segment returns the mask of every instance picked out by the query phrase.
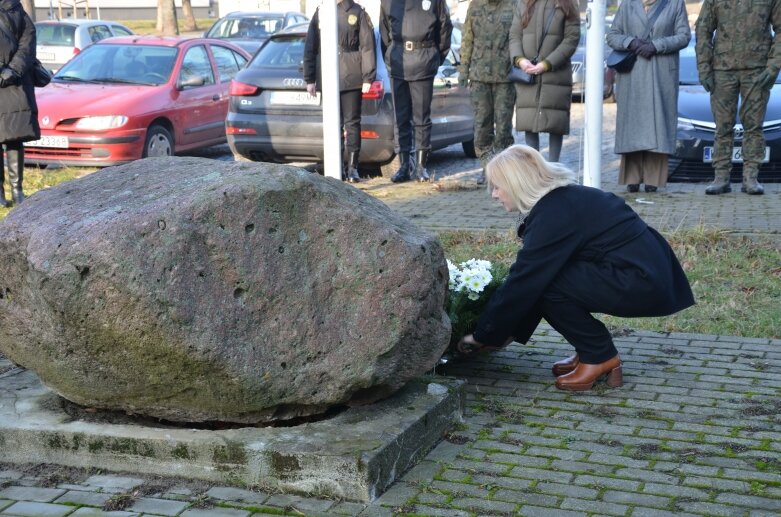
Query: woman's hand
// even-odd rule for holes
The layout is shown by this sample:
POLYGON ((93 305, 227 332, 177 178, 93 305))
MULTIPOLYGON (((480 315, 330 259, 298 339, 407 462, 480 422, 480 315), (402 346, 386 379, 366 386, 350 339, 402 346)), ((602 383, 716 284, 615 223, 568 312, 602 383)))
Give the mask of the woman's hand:
POLYGON ((530 68, 534 66, 532 62, 525 58, 522 57, 518 58, 516 62, 516 66, 521 69, 525 72, 531 74, 530 69, 530 68))
POLYGON ((307 84, 307 91, 310 96, 315 97, 316 95, 316 84, 314 83, 311 83, 307 84))
POLYGON ((475 340, 472 334, 469 334, 462 337, 458 343, 456 348, 460 353, 465 354, 469 354, 483 346, 475 340))
POLYGON ((542 62, 529 66, 526 72, 532 75, 540 75, 546 71, 546 68, 543 62, 542 62))

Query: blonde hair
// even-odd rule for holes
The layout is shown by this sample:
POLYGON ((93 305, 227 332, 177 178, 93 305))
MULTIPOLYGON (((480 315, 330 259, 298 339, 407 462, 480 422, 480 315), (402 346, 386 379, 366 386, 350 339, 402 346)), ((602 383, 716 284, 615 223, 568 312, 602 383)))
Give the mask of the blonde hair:
POLYGON ((537 150, 525 145, 513 145, 495 156, 485 167, 486 176, 489 193, 495 187, 509 195, 521 213, 528 213, 541 198, 549 192, 559 187, 577 183, 575 173, 565 166, 557 162, 547 162, 537 150))

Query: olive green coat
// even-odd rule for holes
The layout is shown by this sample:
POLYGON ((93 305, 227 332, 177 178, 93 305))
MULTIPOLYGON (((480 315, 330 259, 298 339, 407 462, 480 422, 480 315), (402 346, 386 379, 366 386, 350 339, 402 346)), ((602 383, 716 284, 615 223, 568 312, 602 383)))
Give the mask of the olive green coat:
POLYGON ((532 60, 535 56, 549 15, 555 8, 555 13, 542 43, 538 61, 547 61, 552 69, 538 76, 533 85, 516 84, 516 129, 520 131, 543 132, 557 134, 569 134, 572 87, 571 57, 576 50, 580 37, 580 23, 578 18, 566 19, 562 10, 558 8, 556 0, 536 0, 532 16, 526 28, 522 27, 522 17, 527 7, 528 0, 520 0, 516 9, 510 31, 510 53, 513 59, 519 56, 532 60))

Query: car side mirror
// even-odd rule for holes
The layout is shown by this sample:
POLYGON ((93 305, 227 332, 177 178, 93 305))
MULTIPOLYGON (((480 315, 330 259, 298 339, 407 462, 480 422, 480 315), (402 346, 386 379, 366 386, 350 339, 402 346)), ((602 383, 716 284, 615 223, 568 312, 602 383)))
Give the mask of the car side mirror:
POLYGON ((178 89, 184 89, 188 87, 192 87, 203 86, 206 82, 204 77, 200 75, 192 75, 178 82, 178 89))

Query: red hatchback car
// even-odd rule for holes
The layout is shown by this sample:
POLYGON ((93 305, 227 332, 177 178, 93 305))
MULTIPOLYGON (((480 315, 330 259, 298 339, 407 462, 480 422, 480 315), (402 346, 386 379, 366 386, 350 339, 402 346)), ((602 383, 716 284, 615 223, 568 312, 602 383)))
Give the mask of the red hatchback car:
POLYGON ((38 141, 24 143, 26 162, 40 165, 53 164, 95 166, 115 165, 150 156, 163 156, 226 142, 225 121, 228 106, 230 81, 251 57, 247 52, 229 43, 202 38, 173 38, 135 36, 108 38, 88 47, 59 70, 49 85, 36 91, 42 137, 38 141))

